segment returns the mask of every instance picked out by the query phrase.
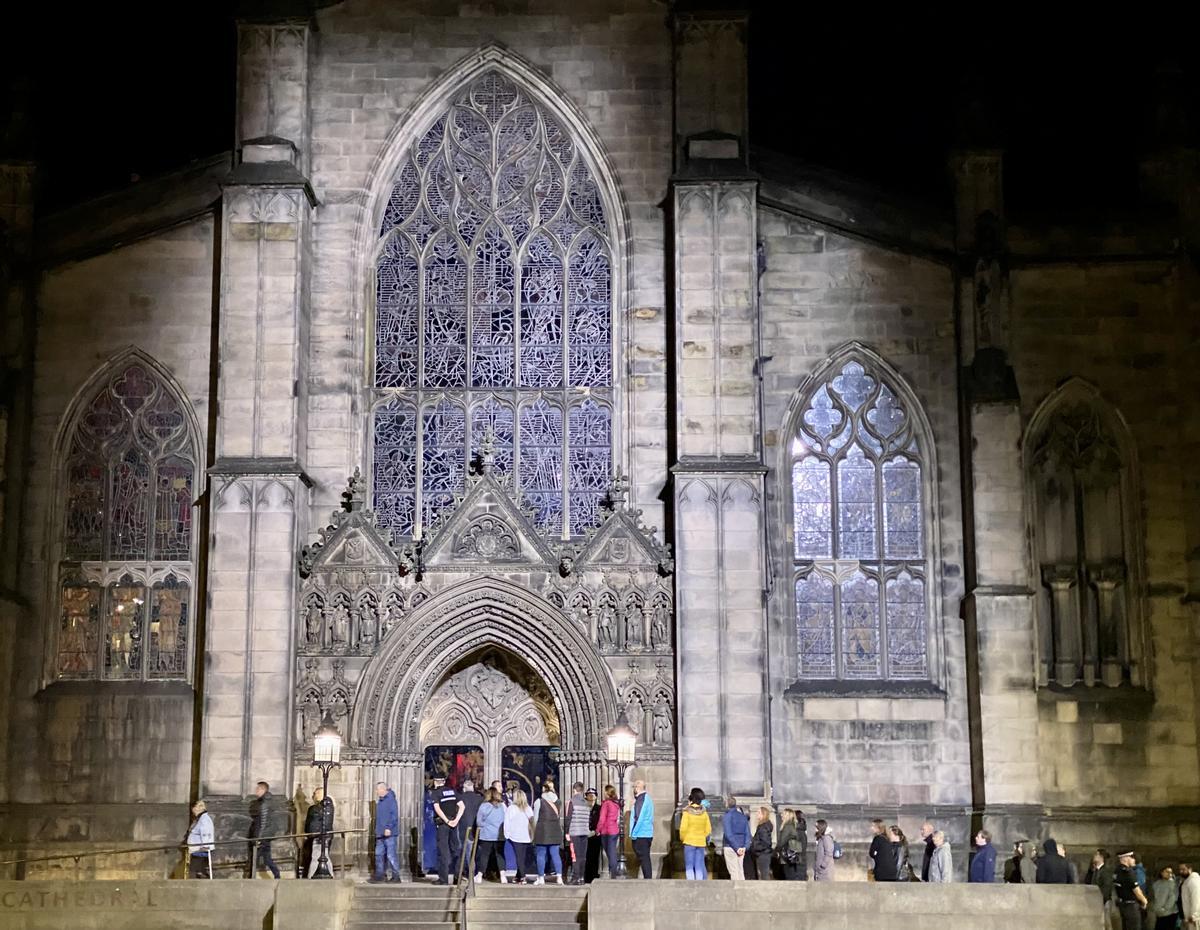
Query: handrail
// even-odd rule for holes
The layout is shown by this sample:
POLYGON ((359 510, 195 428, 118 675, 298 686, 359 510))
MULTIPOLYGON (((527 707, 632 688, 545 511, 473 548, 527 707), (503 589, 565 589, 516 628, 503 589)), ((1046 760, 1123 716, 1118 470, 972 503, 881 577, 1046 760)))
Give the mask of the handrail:
MULTIPOLYGON (((245 837, 203 844, 189 844, 185 842, 166 845, 130 847, 72 852, 47 856, 28 858, 20 858, 0 861, 0 866, 13 864, 46 862, 67 859, 79 860, 83 858, 108 855, 117 855, 144 852, 162 852, 193 848, 241 845, 287 839, 306 838, 312 836, 321 836, 322 832, 314 833, 298 833, 277 835, 265 837, 245 837)), ((352 830, 324 831, 327 835, 345 835, 369 832, 365 829, 352 830)))
POLYGON ((460 894, 459 920, 460 930, 467 930, 467 906, 468 898, 474 895, 474 884, 475 861, 479 831, 477 827, 470 827, 460 855, 459 870, 458 874, 459 878, 460 894), (464 867, 468 862, 471 866, 464 875, 464 867), (460 888, 465 877, 466 884, 465 888, 460 888))

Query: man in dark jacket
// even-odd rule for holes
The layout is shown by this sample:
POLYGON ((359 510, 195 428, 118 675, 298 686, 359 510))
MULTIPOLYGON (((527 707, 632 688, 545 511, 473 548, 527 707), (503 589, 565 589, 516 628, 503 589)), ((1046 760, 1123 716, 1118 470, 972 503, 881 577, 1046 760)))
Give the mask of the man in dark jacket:
POLYGON ((1071 884, 1070 869, 1066 858, 1059 854, 1057 841, 1052 838, 1048 838, 1043 845, 1044 854, 1037 859, 1036 878, 1036 884, 1071 884))
POLYGON ((925 844, 925 848, 923 856, 921 878, 922 882, 928 882, 931 863, 934 853, 935 846, 933 836, 936 831, 935 827, 930 821, 926 821, 922 824, 921 831, 921 836, 925 844))
MULTIPOLYGON (((473 780, 468 779, 463 781, 463 792, 458 796, 463 805, 463 812, 458 827, 460 851, 467 843, 470 831, 476 826, 476 817, 483 800, 483 796, 475 788, 473 780)), ((470 869, 470 862, 464 862, 464 869, 470 869)))
POLYGON ((391 881, 396 882, 401 881, 397 851, 397 838, 399 826, 397 801, 394 793, 383 781, 376 785, 377 797, 375 816, 375 869, 369 881, 373 883, 386 880, 389 866, 392 874, 391 881))
POLYGON ((304 870, 300 873, 300 878, 312 878, 320 867, 320 857, 325 856, 325 870, 320 877, 327 878, 331 876, 329 854, 329 848, 333 837, 329 835, 334 831, 334 799, 326 796, 321 787, 312 793, 312 803, 308 808, 304 819, 305 845, 305 855, 304 870))
POLYGON ((275 879, 280 879, 280 872, 272 857, 270 840, 261 841, 257 838, 270 836, 270 797, 269 784, 263 780, 256 784, 255 798, 250 804, 249 812, 251 822, 249 832, 251 844, 248 878, 255 877, 256 867, 269 869, 275 879))
POLYGON ((602 843, 597 833, 600 809, 597 790, 593 787, 589 787, 585 793, 585 802, 590 806, 589 819, 589 835, 587 847, 585 867, 585 883, 590 883, 598 878, 600 870, 602 843))
POLYGON ((969 866, 968 883, 991 883, 995 881, 997 852, 990 842, 992 836, 988 831, 982 830, 975 835, 975 852, 969 866))

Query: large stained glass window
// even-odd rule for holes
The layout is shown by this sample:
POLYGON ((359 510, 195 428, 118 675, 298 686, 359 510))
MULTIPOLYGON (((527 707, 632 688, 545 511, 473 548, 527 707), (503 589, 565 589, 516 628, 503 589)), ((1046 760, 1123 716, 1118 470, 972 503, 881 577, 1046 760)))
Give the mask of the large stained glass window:
POLYGON ((612 469, 613 307, 612 256, 607 218, 592 168, 564 125, 505 75, 489 70, 466 86, 402 161, 383 220, 375 277, 373 499, 381 523, 403 538, 422 534, 464 488, 467 469, 489 427, 495 444, 497 471, 509 481, 542 530, 552 538, 579 536, 594 524, 612 469))
POLYGON ((853 359, 837 366, 808 393, 791 446, 791 485, 795 603, 801 679, 859 681, 929 679, 927 635, 928 596, 925 563, 926 533, 922 443, 912 416, 883 376, 865 363, 853 359))
POLYGON ((188 678, 195 485, 195 445, 181 401, 147 365, 134 359, 114 368, 74 422, 65 469, 65 507, 59 576, 59 622, 55 673, 59 678, 156 679, 188 678))

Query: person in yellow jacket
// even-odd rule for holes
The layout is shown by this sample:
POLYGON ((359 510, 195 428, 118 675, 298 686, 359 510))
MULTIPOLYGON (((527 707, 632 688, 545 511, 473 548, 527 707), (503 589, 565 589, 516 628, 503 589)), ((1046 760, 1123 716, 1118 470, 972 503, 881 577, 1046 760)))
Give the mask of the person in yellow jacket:
POLYGON ((690 880, 705 880, 707 876, 705 861, 706 850, 711 832, 711 822, 706 807, 704 791, 694 787, 689 794, 689 805, 682 811, 679 830, 680 839, 684 847, 686 878, 690 880))

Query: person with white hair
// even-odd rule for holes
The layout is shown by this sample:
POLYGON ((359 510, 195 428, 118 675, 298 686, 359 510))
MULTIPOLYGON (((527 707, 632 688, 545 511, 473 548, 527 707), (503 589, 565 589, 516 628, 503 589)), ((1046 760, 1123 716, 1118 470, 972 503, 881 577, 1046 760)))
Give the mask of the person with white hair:
POLYGON ((932 834, 933 852, 930 862, 928 882, 933 883, 948 883, 953 882, 952 857, 950 844, 946 838, 943 831, 937 830, 932 834))
POLYGON ((211 855, 215 847, 214 843, 215 837, 213 821, 208 813, 204 799, 198 799, 191 809, 194 819, 189 829, 186 841, 189 853, 189 864, 188 877, 196 879, 212 879, 211 855))

